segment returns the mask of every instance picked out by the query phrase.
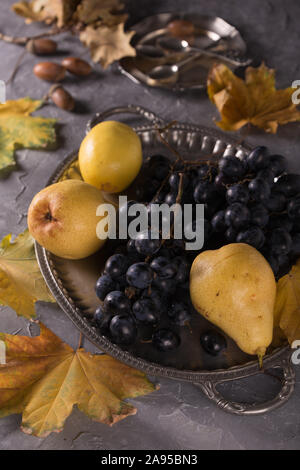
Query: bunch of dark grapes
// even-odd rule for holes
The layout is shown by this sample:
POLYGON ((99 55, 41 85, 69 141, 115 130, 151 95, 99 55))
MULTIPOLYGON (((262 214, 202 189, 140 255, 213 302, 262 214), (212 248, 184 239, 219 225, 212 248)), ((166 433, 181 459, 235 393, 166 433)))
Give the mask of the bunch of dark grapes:
POLYGON ((186 325, 190 319, 192 309, 188 295, 188 283, 190 264, 184 256, 171 257, 171 251, 161 246, 161 241, 141 238, 134 240, 129 240, 123 253, 117 253, 108 258, 103 275, 98 280, 96 286, 96 293, 103 303, 95 312, 95 321, 102 334, 106 335, 116 343, 122 345, 128 345, 134 343, 137 339, 144 340, 143 335, 146 331, 154 346, 163 352, 177 348, 181 342, 177 327, 186 325), (164 327, 167 319, 168 327, 164 327))
MULTIPOLYGON (((126 245, 108 259, 103 274, 97 281, 96 292, 102 304, 95 313, 95 321, 101 333, 107 336, 114 342, 121 345, 130 345, 144 338, 145 330, 154 347, 161 351, 175 350, 180 344, 180 328, 188 326, 194 312, 189 296, 189 275, 191 264, 198 252, 186 251, 184 241, 173 239, 163 240, 150 232, 151 205, 165 203, 170 206, 177 202, 181 204, 204 204, 204 249, 216 249, 228 243, 247 243, 261 252, 269 262, 277 278, 287 271, 300 253, 300 175, 287 173, 287 162, 282 155, 269 155, 265 146, 255 148, 243 159, 228 155, 215 162, 189 162, 179 159, 174 163, 161 155, 155 155, 145 160, 144 171, 146 179, 136 195, 136 200, 148 203, 149 219, 149 229, 134 240, 129 239, 126 245)), ((219 332, 209 331, 201 339, 201 344, 206 352, 215 355, 226 347, 226 341, 219 332)), ((129 201, 128 205, 120 210, 127 211, 135 201, 129 201)), ((195 212, 192 224, 194 229, 196 225, 195 212)))

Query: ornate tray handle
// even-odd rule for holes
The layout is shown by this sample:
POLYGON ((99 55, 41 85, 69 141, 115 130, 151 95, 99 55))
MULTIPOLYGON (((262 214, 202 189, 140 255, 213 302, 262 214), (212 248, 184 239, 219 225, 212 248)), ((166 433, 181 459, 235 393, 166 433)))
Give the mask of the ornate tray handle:
POLYGON ((120 114, 132 114, 139 115, 143 118, 155 125, 156 124, 160 126, 165 124, 163 120, 155 114, 147 109, 140 106, 130 105, 122 106, 111 108, 101 113, 96 113, 91 120, 88 121, 87 126, 87 133, 97 124, 101 122, 110 116, 120 114))
POLYGON ((255 415, 264 413, 275 409, 287 402, 294 390, 295 384, 295 372, 290 360, 290 353, 288 353, 287 357, 283 359, 282 358, 278 364, 272 364, 272 369, 282 369, 283 373, 282 386, 280 392, 271 400, 261 403, 243 403, 235 402, 225 399, 217 389, 217 385, 225 382, 229 380, 235 380, 239 378, 214 380, 210 380, 193 384, 200 388, 207 397, 214 402, 223 410, 233 414, 242 415, 255 415))

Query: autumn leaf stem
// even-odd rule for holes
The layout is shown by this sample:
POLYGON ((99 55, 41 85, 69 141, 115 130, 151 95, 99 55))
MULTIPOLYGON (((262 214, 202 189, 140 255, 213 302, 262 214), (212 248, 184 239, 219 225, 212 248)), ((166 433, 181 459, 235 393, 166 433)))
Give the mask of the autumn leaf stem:
POLYGON ((79 339, 77 347, 77 351, 78 350, 82 347, 83 340, 83 336, 81 332, 80 331, 79 339))
POLYGON ((0 40, 4 41, 4 42, 16 44, 25 46, 30 40, 39 39, 56 35, 65 31, 69 29, 69 27, 58 28, 57 26, 45 32, 41 33, 37 35, 30 36, 16 37, 4 34, 0 32, 0 40))
POLYGON ((27 51, 25 48, 19 56, 14 67, 12 72, 11 73, 9 77, 5 82, 6 86, 7 85, 11 82, 12 82, 15 76, 22 61, 27 52, 27 51))

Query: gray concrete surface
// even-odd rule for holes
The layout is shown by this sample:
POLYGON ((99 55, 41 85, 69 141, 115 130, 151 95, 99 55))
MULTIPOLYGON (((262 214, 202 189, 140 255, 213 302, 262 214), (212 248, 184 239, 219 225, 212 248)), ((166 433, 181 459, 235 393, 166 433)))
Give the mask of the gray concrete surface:
MULTIPOLYGON (((300 449, 300 370, 298 365, 296 391, 287 405, 266 415, 254 417, 237 417, 224 413, 206 399, 192 384, 160 379, 161 387, 159 391, 132 401, 138 407, 138 413, 111 428, 91 421, 76 409, 68 419, 62 433, 51 435, 44 440, 23 434, 19 429, 21 417, 17 414, 0 420, 0 449, 228 449, 300 449)), ((49 176, 68 152, 78 146, 84 135, 85 125, 91 113, 117 105, 131 103, 144 105, 169 120, 176 119, 214 127, 212 119, 218 115, 204 93, 173 94, 136 85, 120 74, 115 66, 105 72, 97 65, 94 73, 84 81, 67 79, 66 85, 78 101, 77 112, 68 113, 51 106, 46 107, 37 114, 59 118, 59 149, 54 152, 43 152, 26 150, 17 152, 18 170, 0 182, 0 237, 10 232, 17 234, 25 228, 28 204, 35 193, 44 186, 49 176)), ((243 2, 236 0, 162 0, 129 0, 127 5, 131 15, 131 22, 148 14, 173 10, 219 15, 238 27, 249 46, 249 55, 277 69, 277 84, 282 87, 290 85, 293 80, 300 79, 299 45, 300 33, 299 27, 300 5, 297 0, 250 0, 243 2)), ((268 145, 272 151, 280 152, 287 156, 293 170, 300 170, 300 154, 299 124, 291 124, 279 129, 277 136, 265 134, 261 131, 253 131, 247 142, 268 145)), ((39 99, 48 89, 48 85, 33 76, 32 67, 39 59, 27 53, 13 84, 7 91, 8 98, 12 99, 28 95, 39 99)), ((64 340, 75 346, 78 340, 78 332, 58 306, 39 303, 36 308, 39 318, 64 340)), ((237 399, 251 397, 257 399, 271 398, 276 389, 276 383, 272 379, 264 380, 257 377, 235 384, 228 384, 225 393, 237 399)), ((0 5, 0 31, 13 35, 37 33, 44 28, 39 25, 25 26, 23 20, 9 11, 13 0, 1 0, 0 5)), ((21 334, 28 334, 28 322, 18 316, 10 308, 0 307, 0 330, 12 333, 21 327, 21 334)), ((20 50, 18 46, 0 42, 0 79, 6 79, 13 67, 20 50)), ((69 53, 88 59, 88 53, 75 37, 63 33, 59 39, 59 47, 62 54, 69 53)), ((85 347, 93 352, 93 347, 86 340, 85 347)))

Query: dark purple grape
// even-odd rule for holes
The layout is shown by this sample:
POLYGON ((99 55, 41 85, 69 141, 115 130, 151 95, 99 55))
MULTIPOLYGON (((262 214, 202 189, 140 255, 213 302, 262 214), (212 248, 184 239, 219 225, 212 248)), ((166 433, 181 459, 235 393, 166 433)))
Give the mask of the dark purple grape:
POLYGON ((288 267, 290 262, 289 257, 287 254, 281 254, 277 256, 278 263, 279 267, 279 270, 283 270, 281 269, 288 267))
POLYGON ((170 351, 176 349, 180 344, 180 339, 178 335, 176 333, 169 329, 159 329, 153 334, 152 339, 153 346, 157 349, 163 352, 170 351))
POLYGON ((270 265, 272 270, 275 275, 278 273, 279 269, 278 256, 275 256, 271 254, 267 254, 269 255, 266 257, 270 265))
POLYGON ((172 322, 178 325, 182 326, 187 324, 191 317, 191 314, 188 305, 183 302, 175 302, 177 303, 173 303, 168 311, 168 315, 172 322))
MULTIPOLYGON (((174 173, 170 176, 169 181, 169 185, 172 191, 178 193, 180 178, 180 174, 178 173, 174 173)), ((182 186, 183 190, 186 189, 189 184, 189 179, 186 174, 182 174, 182 186)))
POLYGON ((116 281, 113 280, 109 274, 103 274, 97 281, 95 288, 96 294, 99 298, 103 301, 108 293, 114 290, 117 290, 118 285, 116 281))
POLYGON ((247 187, 243 185, 239 184, 235 184, 228 188, 227 192, 226 193, 226 199, 229 205, 230 204, 237 202, 241 203, 246 205, 248 203, 249 199, 249 192, 247 187))
POLYGON ((167 307, 166 297, 156 288, 155 287, 151 287, 151 289, 145 289, 142 293, 141 298, 146 298, 151 300, 154 304, 156 309, 159 313, 163 313, 167 307))
POLYGON ((271 190, 269 185, 268 182, 260 178, 255 178, 250 182, 248 186, 250 197, 256 202, 261 202, 263 203, 269 199, 271 190))
POLYGON ((239 232, 236 238, 236 242, 239 243, 245 243, 250 245, 256 248, 257 249, 259 249, 264 245, 265 241, 265 237, 263 231, 258 227, 256 226, 252 226, 254 227, 250 227, 245 230, 239 232))
POLYGON ((139 233, 135 241, 135 246, 138 253, 145 256, 149 256, 152 255, 158 251, 161 245, 161 240, 155 238, 156 234, 150 231, 147 231, 139 233))
POLYGON ((260 170, 257 174, 257 177, 266 181, 271 187, 274 183, 274 174, 271 169, 268 168, 260 170))
POLYGON ((226 211, 222 210, 216 213, 212 219, 211 222, 212 229, 216 232, 223 232, 225 231, 227 227, 225 221, 225 212, 226 211))
POLYGON ((147 158, 145 162, 145 170, 150 173, 151 177, 153 177, 160 181, 163 181, 167 176, 170 170, 170 162, 168 158, 164 156, 158 154, 147 158))
POLYGON ((194 219, 192 223, 185 225, 184 229, 185 241, 190 242, 191 242, 195 241, 196 237, 196 233, 198 233, 200 229, 201 231, 203 226, 202 224, 204 224, 204 242, 207 242, 211 233, 212 229, 211 223, 206 219, 194 219), (192 233, 195 234, 192 238, 188 238, 188 234, 192 235, 192 233))
POLYGON ((247 207, 239 203, 234 203, 227 208, 225 212, 225 222, 228 227, 232 226, 237 229, 241 228, 245 226, 245 224, 248 224, 250 220, 250 213, 247 207))
POLYGON ((300 233, 296 233, 292 235, 292 242, 291 255, 297 257, 295 256, 300 256, 300 233))
POLYGON ((132 264, 136 263, 140 261, 142 257, 136 250, 135 244, 135 240, 131 239, 127 242, 126 248, 127 248, 128 257, 127 255, 128 262, 128 266, 132 264))
POLYGON ((125 255, 121 254, 114 254, 108 258, 105 264, 105 273, 109 274, 112 279, 117 279, 124 274, 125 274, 128 267, 128 261, 125 255))
POLYGON ((176 203, 177 195, 177 193, 172 193, 174 192, 166 194, 164 201, 164 202, 170 206, 171 206, 176 203))
POLYGON ((218 210, 220 210, 223 205, 223 198, 222 198, 219 193, 218 196, 213 200, 208 203, 205 203, 204 206, 204 210, 205 218, 207 219, 211 219, 215 214, 218 210))
POLYGON ((227 343, 225 337, 220 333, 214 330, 210 330, 201 335, 200 340, 201 345, 205 351, 209 354, 213 356, 216 356, 220 354, 223 350, 227 348, 227 343))
POLYGON ((264 146, 258 146, 252 150, 246 158, 247 163, 249 168, 251 172, 256 172, 269 166, 270 158, 267 154, 267 148, 264 146))
POLYGON ((132 311, 136 320, 141 323, 154 325, 158 323, 160 316, 153 301, 149 298, 143 298, 138 300, 134 303, 132 307, 132 311))
MULTIPOLYGON (((291 224, 292 222, 292 228, 293 232, 300 232, 300 219, 295 219, 292 221, 289 219, 288 219, 291 224)), ((289 231, 291 231, 290 229, 289 231)))
POLYGON ((153 278, 153 272, 148 264, 143 262, 138 262, 140 263, 136 263, 129 267, 126 274, 127 282, 132 286, 140 289, 144 289, 148 287, 151 283, 153 278))
POLYGON ((104 309, 109 312, 111 312, 117 314, 127 314, 130 312, 131 306, 129 299, 127 298, 123 292, 119 291, 112 291, 105 297, 104 304, 104 309))
POLYGON ((287 254, 289 253, 292 247, 292 239, 290 235, 287 231, 282 228, 277 228, 271 232, 270 239, 269 237, 269 242, 272 254, 278 255, 282 255, 287 254))
POLYGON ((283 193, 275 192, 272 191, 269 199, 264 203, 267 208, 270 212, 281 212, 285 209, 286 203, 286 198, 283 193))
POLYGON ((124 204, 120 206, 119 205, 118 214, 118 222, 121 220, 127 220, 127 224, 128 224, 135 219, 136 215, 130 216, 128 214, 129 209, 136 204, 137 204, 137 201, 131 200, 126 203, 128 204, 124 204))
POLYGON ((124 315, 117 315, 112 317, 109 328, 113 340, 118 344, 133 344, 136 338, 137 334, 137 330, 134 322, 131 317, 124 315))
POLYGON ((284 194, 285 196, 290 197, 300 193, 300 175, 296 174, 286 174, 282 176, 281 176, 275 184, 273 189, 284 194))
POLYGON ((145 178, 144 182, 143 180, 143 185, 138 186, 135 191, 135 195, 137 200, 140 201, 147 202, 151 201, 154 197, 159 188, 161 183, 157 180, 149 176, 148 178, 145 178))
POLYGON ((288 216, 283 214, 284 215, 275 215, 270 217, 269 221, 268 226, 267 225, 268 230, 273 230, 279 228, 281 228, 289 232, 293 229, 293 222, 288 216))
POLYGON ((196 203, 208 203, 212 201, 216 198, 219 198, 220 196, 218 192, 213 184, 207 181, 200 181, 197 185, 194 190, 193 196, 196 203))
POLYGON ((287 168, 287 162, 286 158, 281 155, 271 155, 270 158, 269 168, 273 173, 275 177, 277 177, 283 173, 286 172, 287 168))
POLYGON ((215 187, 219 190, 226 190, 226 185, 231 183, 232 182, 230 178, 223 173, 221 171, 215 178, 214 183, 215 187))
POLYGON ((268 223, 269 219, 268 210, 261 204, 255 204, 250 208, 251 216, 251 223, 261 228, 264 228, 268 223))
POLYGON ((113 316, 114 315, 109 312, 105 311, 103 307, 99 306, 96 310, 95 313, 94 318, 96 325, 102 334, 107 334, 109 330, 109 328, 110 322, 113 316))
POLYGON ((174 239, 173 238, 172 243, 169 248, 170 253, 171 257, 181 255, 185 250, 185 244, 184 240, 180 239, 174 239))
POLYGON ((232 180, 235 181, 240 178, 244 176, 245 174, 246 169, 245 164, 243 161, 236 157, 230 156, 220 158, 218 166, 219 167, 219 171, 232 180))
POLYGON ((164 279, 157 276, 154 280, 153 283, 154 287, 155 287, 164 295, 171 295, 175 292, 176 288, 176 279, 164 279))
POLYGON ((177 257, 173 259, 173 262, 177 269, 174 281, 179 284, 182 284, 188 280, 189 276, 190 268, 190 264, 185 258, 181 257, 177 257))
POLYGON ((165 187, 162 188, 153 200, 153 204, 160 204, 164 203, 165 198, 167 194, 168 190, 165 185, 165 187))
POLYGON ((209 171, 210 167, 208 164, 203 164, 197 169, 197 173, 198 179, 207 179, 209 175, 209 171))
POLYGON ((232 227, 230 227, 226 230, 225 235, 225 237, 228 242, 232 243, 236 241, 237 234, 238 234, 237 230, 232 227))
POLYGON ((153 259, 150 265, 153 271, 156 272, 159 277, 164 278, 173 278, 176 273, 176 267, 171 263, 169 259, 168 259, 161 256, 158 257, 153 259))
POLYGON ((288 216, 292 219, 300 218, 300 195, 298 195, 290 200, 287 206, 287 210, 288 216))

